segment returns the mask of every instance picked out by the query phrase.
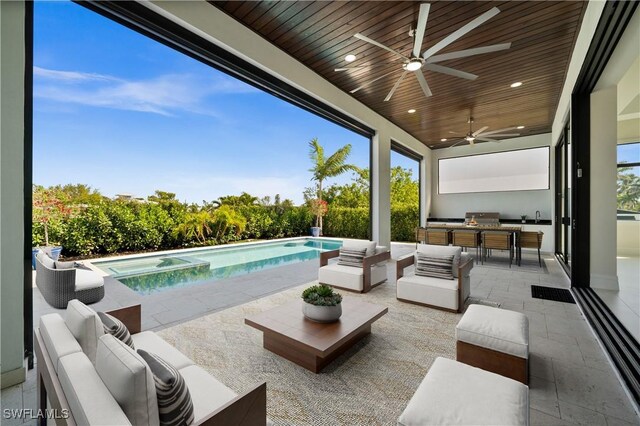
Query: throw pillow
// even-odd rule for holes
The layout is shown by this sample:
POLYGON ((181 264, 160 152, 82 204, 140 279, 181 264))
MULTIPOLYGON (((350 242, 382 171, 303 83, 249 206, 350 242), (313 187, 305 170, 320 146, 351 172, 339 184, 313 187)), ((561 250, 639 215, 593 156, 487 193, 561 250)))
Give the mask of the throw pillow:
POLYGON ((130 347, 135 350, 133 340, 126 326, 118 319, 108 314, 102 312, 98 312, 98 316, 99 316, 104 328, 104 332, 112 335, 130 347))
POLYGON ((453 274, 452 272, 454 256, 439 256, 417 253, 415 270, 415 274, 419 276, 432 277, 453 280, 453 274))
POLYGON ((366 253, 367 249, 355 249, 341 248, 340 251, 338 262, 339 265, 356 267, 362 267, 364 258, 366 253))
POLYGON ((67 262, 61 261, 55 261, 55 269, 61 270, 62 269, 73 269, 75 266, 75 262, 71 261, 65 261, 67 262))
POLYGON ((139 348, 138 353, 148 365, 154 377, 159 415, 160 425, 166 426, 189 425, 194 422, 194 410, 192 401, 189 390, 183 377, 177 369, 157 355, 140 349, 139 348))

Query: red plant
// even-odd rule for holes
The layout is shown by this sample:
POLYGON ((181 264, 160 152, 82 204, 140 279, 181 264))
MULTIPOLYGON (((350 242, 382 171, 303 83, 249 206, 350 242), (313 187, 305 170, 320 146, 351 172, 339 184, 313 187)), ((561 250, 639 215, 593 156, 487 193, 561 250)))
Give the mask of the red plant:
POLYGON ((328 204, 326 201, 319 199, 311 199, 309 203, 311 211, 316 217, 316 227, 318 227, 320 222, 320 218, 322 218, 328 211, 328 204))
POLYGON ((44 227, 45 246, 49 245, 48 225, 52 219, 60 219, 68 217, 72 214, 73 209, 67 206, 62 199, 63 194, 59 194, 50 189, 38 188, 34 188, 33 195, 33 220, 42 223, 44 227))

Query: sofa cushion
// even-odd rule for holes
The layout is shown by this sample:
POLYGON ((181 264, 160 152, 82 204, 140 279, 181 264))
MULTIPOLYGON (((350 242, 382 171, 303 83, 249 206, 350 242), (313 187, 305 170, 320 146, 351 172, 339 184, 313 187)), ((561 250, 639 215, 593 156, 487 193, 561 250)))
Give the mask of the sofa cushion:
POLYGON ((73 269, 75 266, 75 262, 71 261, 54 261, 55 267, 55 269, 59 270, 60 269, 73 269))
POLYGON ((453 280, 452 269, 454 255, 446 256, 441 256, 429 255, 421 253, 417 253, 416 258, 415 274, 419 276, 431 277, 449 280, 453 280))
POLYGON ((50 269, 55 269, 55 263, 44 251, 40 251, 36 256, 40 261, 43 265, 50 269))
POLYGON ((528 387, 514 380, 449 359, 438 357, 435 361, 398 420, 398 425, 407 426, 440 425, 529 425, 529 402, 528 387))
POLYGON ((132 335, 132 337, 135 347, 155 354, 161 357, 177 369, 179 370, 185 367, 193 365, 193 361, 187 357, 152 331, 146 331, 132 335))
POLYGON ((62 357, 60 361, 60 371, 58 375, 63 391, 66 397, 71 411, 75 420, 78 425, 130 425, 131 423, 103 382, 88 357, 82 351, 62 357))
POLYGON ((40 316, 39 328, 44 344, 53 364, 55 371, 58 372, 59 368, 59 359, 66 355, 83 351, 82 349, 60 315, 56 313, 40 316))
POLYGON ((456 327, 456 339, 464 342, 523 358, 528 358, 529 335, 528 318, 523 313, 483 305, 471 304, 456 327))
POLYGON ((462 250, 462 247, 452 246, 443 246, 423 244, 418 244, 417 249, 417 253, 421 253, 429 255, 440 256, 447 256, 452 255, 454 256, 452 268, 453 277, 458 279, 458 267, 459 267, 462 250))
POLYGON ((194 410, 189 389, 183 377, 177 369, 157 355, 142 350, 138 350, 138 354, 147 362, 153 374, 155 382, 160 425, 164 426, 185 425, 189 425, 193 423, 194 417, 194 410))
POLYGON ((376 242, 372 241, 361 240, 357 240, 345 239, 343 241, 342 248, 344 249, 357 250, 366 249, 366 256, 373 256, 376 252, 376 242))
POLYGON ((367 249, 349 249, 344 247, 340 249, 339 254, 338 264, 345 266, 357 267, 361 268, 363 265, 363 261, 366 254, 367 249))
POLYGON ((80 345, 84 353, 88 356, 95 365, 97 343, 99 338, 104 334, 104 331, 102 323, 95 311, 76 299, 68 302, 65 318, 65 323, 80 345))
POLYGON ((118 319, 110 315, 103 312, 98 312, 98 316, 99 316, 103 324, 104 332, 112 335, 129 346, 130 347, 135 350, 134 343, 129 331, 124 323, 123 323, 118 319))
POLYGON ((96 371, 110 392, 116 400, 130 421, 135 425, 148 426, 157 425, 159 420, 155 384, 152 372, 144 360, 128 346, 110 334, 105 334, 99 339, 96 358, 96 371))
POLYGON ((194 406, 194 414, 195 422, 197 423, 222 406, 235 398, 237 394, 216 379, 198 366, 192 365, 179 370, 188 386, 194 406))
POLYGON ((416 276, 415 274, 408 274, 397 280, 397 298, 453 310, 458 310, 459 307, 458 280, 444 280, 437 278, 416 276))
POLYGON ((75 290, 77 291, 100 287, 104 285, 104 278, 94 271, 82 269, 76 269, 75 290))

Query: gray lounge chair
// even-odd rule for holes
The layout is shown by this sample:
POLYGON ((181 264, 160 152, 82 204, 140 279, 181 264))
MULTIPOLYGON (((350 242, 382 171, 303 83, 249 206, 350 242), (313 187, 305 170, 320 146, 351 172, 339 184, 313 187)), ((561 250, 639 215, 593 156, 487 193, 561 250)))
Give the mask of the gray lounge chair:
POLYGON ((104 278, 95 272, 90 270, 75 268, 56 269, 56 263, 48 256, 41 251, 36 257, 36 284, 47 303, 56 308, 66 308, 69 301, 75 299, 87 304, 98 302, 104 297, 104 278))

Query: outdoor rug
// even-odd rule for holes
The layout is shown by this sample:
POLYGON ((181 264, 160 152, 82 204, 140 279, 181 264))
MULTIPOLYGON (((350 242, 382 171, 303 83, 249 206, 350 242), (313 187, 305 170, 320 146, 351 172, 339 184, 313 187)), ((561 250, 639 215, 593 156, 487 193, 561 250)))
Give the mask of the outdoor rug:
POLYGON ((388 307, 388 313, 372 325, 372 333, 330 364, 319 374, 314 374, 262 348, 262 332, 244 324, 245 317, 271 308, 297 298, 310 283, 163 330, 158 334, 227 386, 240 394, 261 382, 267 381, 267 416, 277 425, 394 425, 437 356, 455 359, 455 327, 461 315, 400 302, 395 299, 395 286, 387 282, 364 295, 340 292, 344 295, 388 307))

